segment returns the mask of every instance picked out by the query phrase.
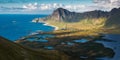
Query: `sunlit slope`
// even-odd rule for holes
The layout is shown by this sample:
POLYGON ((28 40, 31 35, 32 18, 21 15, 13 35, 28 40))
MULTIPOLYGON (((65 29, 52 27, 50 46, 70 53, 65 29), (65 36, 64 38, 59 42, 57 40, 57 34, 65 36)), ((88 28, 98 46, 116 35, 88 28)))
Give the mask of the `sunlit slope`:
POLYGON ((87 18, 82 20, 81 20, 78 22, 70 22, 72 23, 68 22, 60 22, 52 20, 49 20, 45 21, 45 22, 55 26, 59 27, 59 29, 74 29, 87 30, 98 29, 103 28, 107 19, 105 18, 98 18, 94 19, 96 18, 92 19, 87 18))

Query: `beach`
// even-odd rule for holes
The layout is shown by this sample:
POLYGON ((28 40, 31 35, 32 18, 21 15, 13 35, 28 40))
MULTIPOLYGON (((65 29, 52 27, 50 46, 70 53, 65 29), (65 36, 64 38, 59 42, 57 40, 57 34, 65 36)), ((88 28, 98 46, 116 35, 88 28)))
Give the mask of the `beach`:
MULTIPOLYGON (((50 24, 46 22, 40 21, 37 22, 41 23, 45 23, 42 25, 49 26, 56 28, 53 30, 57 30, 60 29, 56 26, 50 24)), ((36 20, 32 20, 32 22, 36 23, 36 20)))
POLYGON ((51 25, 48 23, 44 23, 45 26, 50 26, 56 28, 53 30, 58 30, 59 28, 57 26, 51 25))

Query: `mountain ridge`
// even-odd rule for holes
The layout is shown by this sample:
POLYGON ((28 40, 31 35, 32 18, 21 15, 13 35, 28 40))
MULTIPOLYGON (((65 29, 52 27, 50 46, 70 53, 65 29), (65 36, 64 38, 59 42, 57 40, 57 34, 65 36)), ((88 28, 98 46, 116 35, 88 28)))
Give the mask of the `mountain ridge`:
POLYGON ((98 10, 91 11, 82 13, 72 12, 66 9, 62 8, 57 8, 59 9, 54 10, 52 14, 50 16, 49 15, 47 19, 53 19, 59 21, 72 22, 76 22, 80 20, 80 19, 89 18, 95 18, 104 17, 108 17, 109 14, 107 13, 109 12, 98 10))
MULTIPOLYGON (((41 21, 39 22, 44 21, 42 22, 49 21, 47 23, 51 22, 50 23, 56 26, 58 25, 52 23, 58 22, 59 24, 59 22, 62 23, 60 22, 64 23, 64 27, 66 23, 77 23, 83 21, 85 22, 82 22, 82 24, 87 25, 86 23, 92 23, 93 26, 96 24, 97 27, 100 27, 98 25, 102 26, 101 27, 101 28, 105 28, 112 29, 112 28, 117 29, 115 28, 119 29, 120 26, 119 21, 120 23, 120 17, 119 19, 120 15, 120 8, 114 8, 110 11, 109 12, 107 11, 96 10, 92 11, 84 12, 82 13, 72 12, 66 9, 62 8, 57 8, 59 9, 54 10, 52 14, 46 17, 42 18, 35 19, 32 21, 37 22, 41 21)), ((89 24, 88 25, 89 27, 93 27, 92 26, 89 26, 89 24)), ((83 26, 81 27, 85 27, 87 26, 83 26)), ((78 25, 80 25, 79 23, 78 25)), ((95 26, 94 28, 96 28, 95 26)))

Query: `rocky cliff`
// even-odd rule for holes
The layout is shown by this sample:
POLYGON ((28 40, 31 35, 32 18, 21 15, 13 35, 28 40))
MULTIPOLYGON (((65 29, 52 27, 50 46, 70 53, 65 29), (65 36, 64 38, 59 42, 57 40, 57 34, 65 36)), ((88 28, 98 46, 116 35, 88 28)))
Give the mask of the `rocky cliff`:
POLYGON ((67 10, 62 8, 59 8, 55 10, 54 11, 51 15, 46 18, 46 20, 52 19, 53 20, 59 21, 70 22, 76 22, 86 18, 94 18, 107 17, 109 16, 109 12, 106 12, 98 10, 87 12, 81 13, 71 12, 67 10))

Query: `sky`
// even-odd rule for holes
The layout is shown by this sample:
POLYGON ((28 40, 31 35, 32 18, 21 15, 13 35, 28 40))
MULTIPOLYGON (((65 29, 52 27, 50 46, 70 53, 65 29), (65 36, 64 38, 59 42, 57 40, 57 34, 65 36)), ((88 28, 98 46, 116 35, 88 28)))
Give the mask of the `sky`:
POLYGON ((0 14, 50 14, 56 9, 62 7, 60 8, 64 8, 70 11, 79 12, 83 12, 97 10, 109 11, 114 8, 119 8, 120 6, 120 0, 0 0, 0 14))

